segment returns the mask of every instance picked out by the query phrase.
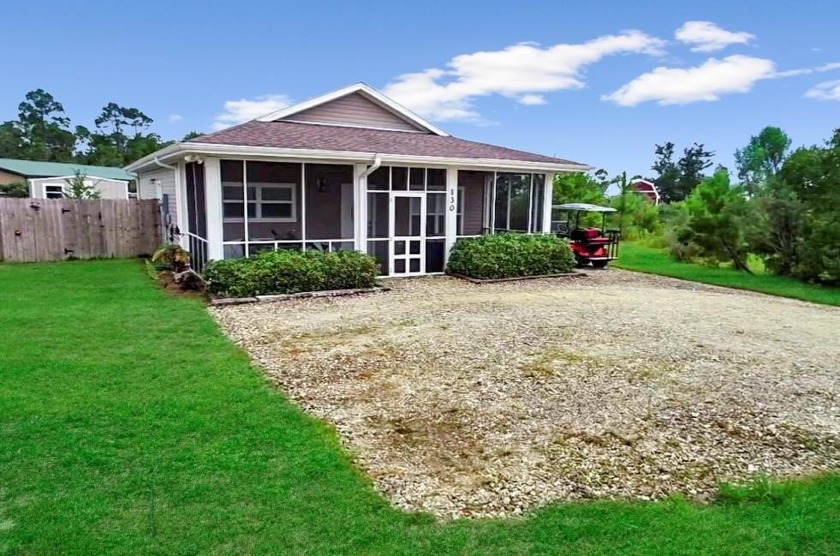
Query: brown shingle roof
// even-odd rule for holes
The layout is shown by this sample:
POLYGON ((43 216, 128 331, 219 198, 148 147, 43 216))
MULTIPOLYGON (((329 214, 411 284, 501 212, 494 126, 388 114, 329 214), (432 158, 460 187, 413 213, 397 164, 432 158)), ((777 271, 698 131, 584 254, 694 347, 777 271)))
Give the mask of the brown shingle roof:
POLYGON ((349 127, 306 124, 291 122, 270 122, 252 121, 237 126, 195 138, 191 142, 210 144, 298 149, 306 149, 433 157, 488 159, 577 165, 577 162, 460 139, 450 136, 349 127))

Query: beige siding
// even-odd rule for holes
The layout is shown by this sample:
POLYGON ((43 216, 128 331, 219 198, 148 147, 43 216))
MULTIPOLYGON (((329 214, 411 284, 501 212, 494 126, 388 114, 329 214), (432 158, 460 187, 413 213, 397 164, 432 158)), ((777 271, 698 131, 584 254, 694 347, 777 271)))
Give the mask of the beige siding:
MULTIPOLYGON (((87 186, 94 187, 100 192, 101 199, 110 199, 123 200, 127 199, 128 185, 127 181, 98 178, 91 176, 86 179, 87 186)), ((54 178, 34 178, 29 180, 30 188, 30 195, 34 198, 45 198, 44 189, 44 185, 60 185, 64 187, 65 191, 70 187, 68 181, 72 178, 56 177, 54 178)))
POLYGON ((142 173, 138 175, 138 197, 141 199, 153 199, 157 198, 156 186, 152 180, 159 180, 161 184, 161 193, 168 195, 169 205, 169 210, 172 224, 179 226, 177 215, 178 213, 177 208, 175 174, 174 170, 164 168, 160 168, 152 171, 142 173))
POLYGON ((425 131, 375 103, 358 93, 351 94, 295 114, 288 116, 285 120, 290 121, 339 125, 346 125, 404 131, 425 131))

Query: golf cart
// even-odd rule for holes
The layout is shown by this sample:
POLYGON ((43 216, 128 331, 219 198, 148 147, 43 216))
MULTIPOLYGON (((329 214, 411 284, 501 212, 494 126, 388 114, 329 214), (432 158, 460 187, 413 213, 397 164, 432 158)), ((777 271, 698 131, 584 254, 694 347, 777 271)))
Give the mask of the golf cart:
POLYGON ((618 250, 620 238, 620 230, 606 229, 607 214, 617 212, 614 208, 582 203, 568 203, 560 205, 555 205, 551 208, 558 214, 552 220, 552 230, 558 237, 567 238, 579 266, 591 265, 596 268, 605 268, 609 261, 618 258, 618 250), (586 214, 581 218, 582 213, 598 213, 602 215, 600 228, 587 226, 586 214))

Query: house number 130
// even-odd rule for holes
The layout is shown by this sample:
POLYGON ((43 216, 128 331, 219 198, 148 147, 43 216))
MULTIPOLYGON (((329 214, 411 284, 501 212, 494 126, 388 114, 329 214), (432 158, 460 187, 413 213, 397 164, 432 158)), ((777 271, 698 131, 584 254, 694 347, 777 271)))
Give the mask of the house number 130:
POLYGON ((449 210, 450 211, 455 211, 456 209, 455 191, 454 188, 450 189, 449 210))

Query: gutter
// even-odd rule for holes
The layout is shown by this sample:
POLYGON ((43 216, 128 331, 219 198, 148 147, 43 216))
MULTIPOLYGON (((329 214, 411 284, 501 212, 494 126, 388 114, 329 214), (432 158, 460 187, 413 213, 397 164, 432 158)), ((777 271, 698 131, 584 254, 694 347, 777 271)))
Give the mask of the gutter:
POLYGON ((331 151, 315 149, 290 149, 286 148, 225 145, 189 142, 174 144, 152 155, 148 155, 126 167, 127 170, 134 171, 151 164, 162 165, 166 164, 155 159, 168 159, 182 153, 191 153, 208 156, 243 158, 282 158, 294 162, 306 162, 312 159, 329 160, 338 163, 357 163, 374 157, 374 165, 378 156, 381 160, 380 164, 438 166, 456 166, 466 169, 512 171, 586 172, 593 168, 589 165, 577 163, 562 163, 521 161, 498 159, 475 159, 387 154, 383 155, 369 152, 331 151))

